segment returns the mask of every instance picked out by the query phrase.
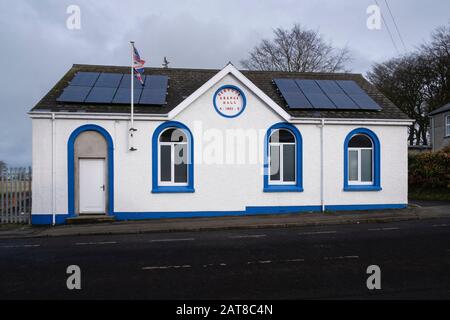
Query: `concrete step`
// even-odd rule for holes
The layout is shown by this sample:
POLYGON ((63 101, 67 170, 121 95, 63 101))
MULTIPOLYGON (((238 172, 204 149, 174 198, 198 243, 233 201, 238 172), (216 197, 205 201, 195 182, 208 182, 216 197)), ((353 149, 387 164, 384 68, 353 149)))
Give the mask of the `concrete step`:
POLYGON ((96 223, 113 222, 115 221, 115 217, 106 215, 80 215, 80 216, 68 218, 66 219, 66 223, 69 224, 87 224, 96 223))

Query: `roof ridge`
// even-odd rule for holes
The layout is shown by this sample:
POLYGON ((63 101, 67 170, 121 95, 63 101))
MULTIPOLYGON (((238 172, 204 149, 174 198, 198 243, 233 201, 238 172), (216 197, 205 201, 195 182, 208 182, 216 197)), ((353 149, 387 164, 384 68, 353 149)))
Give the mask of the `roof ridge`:
MULTIPOLYGON (((364 76, 360 73, 346 72, 308 72, 294 71, 272 70, 259 70, 237 69, 241 72, 246 73, 284 73, 304 75, 330 75, 353 76, 364 76)), ((158 67, 148 66, 143 69, 168 71, 172 70, 179 71, 205 72, 218 72, 222 69, 206 68, 194 68, 174 67, 166 68, 162 67, 158 67)), ((91 68, 129 68, 129 66, 123 65, 108 65, 86 64, 73 64, 72 68, 84 68, 82 67, 91 68)))

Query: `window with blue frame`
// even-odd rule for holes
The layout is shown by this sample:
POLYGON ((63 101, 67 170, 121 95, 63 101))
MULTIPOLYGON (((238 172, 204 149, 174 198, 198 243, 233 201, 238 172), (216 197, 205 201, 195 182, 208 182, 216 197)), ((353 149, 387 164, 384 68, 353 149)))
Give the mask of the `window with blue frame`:
POLYGON ((184 124, 174 121, 169 121, 159 126, 155 131, 152 144, 153 150, 152 166, 153 182, 153 187, 152 192, 160 193, 163 192, 194 192, 193 183, 193 140, 191 132, 184 124))
POLYGON ((380 144, 376 134, 372 131, 365 128, 358 128, 349 133, 346 138, 344 144, 344 191, 374 191, 381 190, 380 181, 380 144))
POLYGON ((264 183, 264 191, 269 192, 297 191, 303 191, 302 184, 302 139, 300 134, 296 127, 287 123, 280 123, 272 126, 267 132, 265 144, 264 183))

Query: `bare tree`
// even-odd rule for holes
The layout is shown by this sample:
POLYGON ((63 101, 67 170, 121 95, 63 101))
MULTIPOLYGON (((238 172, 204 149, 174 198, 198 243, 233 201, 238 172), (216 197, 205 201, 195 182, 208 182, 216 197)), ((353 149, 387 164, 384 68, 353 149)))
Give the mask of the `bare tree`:
POLYGON ((313 30, 303 29, 299 24, 295 24, 290 30, 286 29, 278 28, 274 30, 274 38, 270 40, 265 39, 250 52, 248 58, 240 62, 245 69, 254 70, 279 71, 298 72, 333 72, 346 71, 345 64, 351 60, 349 49, 346 47, 341 49, 333 47, 331 43, 326 41, 318 32, 313 30))
MULTIPOLYGON (((417 54, 410 55, 391 59, 385 62, 374 64, 371 71, 367 73, 367 77, 372 83, 410 118, 416 120, 416 123, 410 126, 408 139, 410 145, 417 144, 421 141, 422 131, 426 132, 428 125, 426 101, 426 96, 424 88, 425 76, 423 63, 417 54)), ((425 140, 421 143, 426 144, 426 135, 425 140)))
POLYGON ((430 111, 440 107, 450 101, 450 23, 446 26, 438 27, 431 35, 431 41, 422 45, 420 48, 422 63, 428 67, 428 71, 425 85, 427 90, 427 100, 430 111))
POLYGON ((428 113, 450 101, 450 25, 438 28, 431 34, 431 41, 420 46, 415 52, 399 58, 394 58, 384 62, 374 64, 371 71, 367 73, 369 80, 415 122, 410 128, 409 139, 410 144, 428 144, 427 134, 429 127, 428 113))

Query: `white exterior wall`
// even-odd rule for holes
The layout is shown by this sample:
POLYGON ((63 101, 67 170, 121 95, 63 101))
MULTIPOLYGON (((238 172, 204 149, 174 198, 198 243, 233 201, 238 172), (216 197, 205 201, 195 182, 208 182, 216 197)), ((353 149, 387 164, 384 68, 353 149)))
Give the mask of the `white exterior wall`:
MULTIPOLYGON (((163 121, 135 121, 135 126, 138 130, 135 136, 135 145, 139 151, 132 152, 128 151, 128 135, 129 121, 119 120, 56 119, 56 161, 55 165, 56 197, 56 214, 64 214, 68 213, 67 152, 67 144, 70 134, 78 127, 87 124, 96 124, 108 131, 114 142, 114 212, 163 212, 186 211, 243 211, 248 206, 321 206, 320 191, 320 127, 315 124, 306 124, 296 125, 303 138, 303 192, 263 192, 262 160, 264 144, 264 134, 269 127, 284 120, 244 86, 233 75, 228 75, 205 93, 173 119, 182 123, 189 127, 194 137, 194 193, 152 193, 152 136, 155 129, 163 121), (209 129, 216 129, 223 132, 227 129, 251 129, 263 132, 258 141, 260 158, 257 163, 240 165, 218 164, 200 164, 201 153, 207 149, 207 144, 202 144, 202 135, 209 129), (232 84, 238 86, 246 94, 247 104, 245 111, 236 118, 225 118, 218 114, 213 107, 212 99, 215 91, 224 84, 232 84), (203 130, 198 130, 200 122, 203 130)), ((363 126, 377 133, 381 146, 381 191, 343 192, 343 145, 346 135, 353 129, 364 125, 326 125, 324 129, 324 149, 325 205, 382 204, 407 204, 407 126, 363 126)), ((33 214, 50 214, 52 210, 52 180, 51 171, 52 159, 51 120, 34 118, 33 126, 33 214)))
POLYGON ((400 126, 374 126, 368 125, 364 127, 373 131, 378 137, 380 144, 380 163, 381 191, 343 191, 344 177, 344 141, 348 133, 352 130, 362 126, 334 125, 329 125, 324 127, 324 175, 325 179, 324 188, 325 205, 379 204, 404 204, 408 203, 407 194, 407 128, 400 126))

